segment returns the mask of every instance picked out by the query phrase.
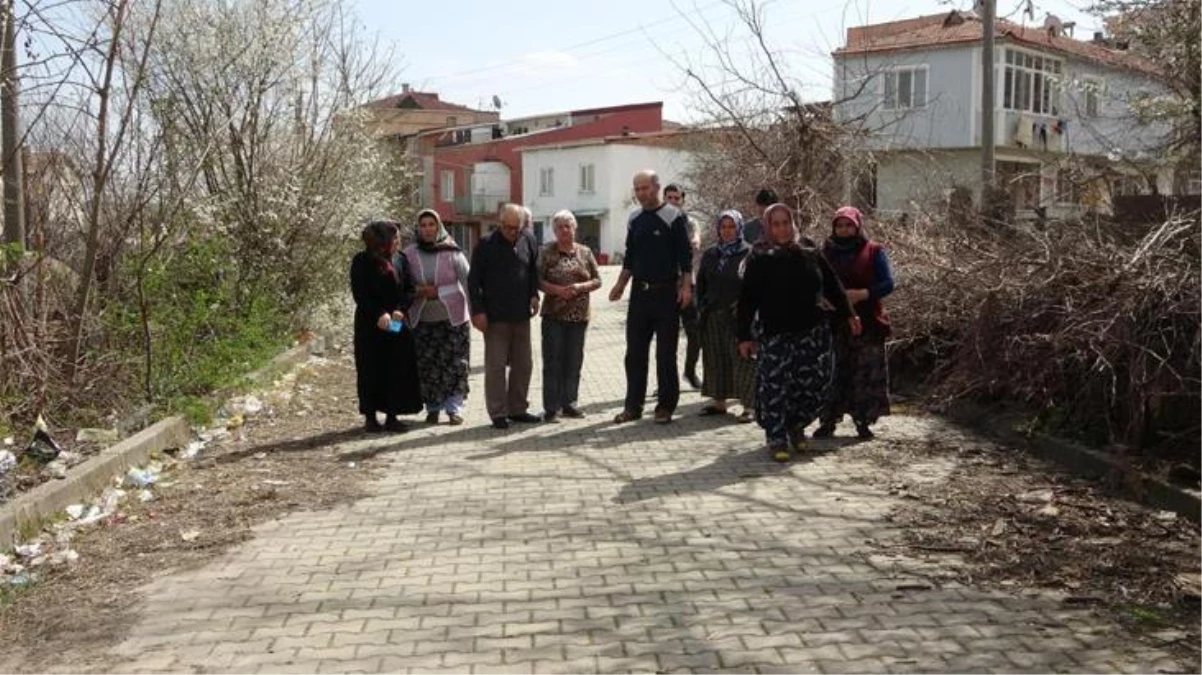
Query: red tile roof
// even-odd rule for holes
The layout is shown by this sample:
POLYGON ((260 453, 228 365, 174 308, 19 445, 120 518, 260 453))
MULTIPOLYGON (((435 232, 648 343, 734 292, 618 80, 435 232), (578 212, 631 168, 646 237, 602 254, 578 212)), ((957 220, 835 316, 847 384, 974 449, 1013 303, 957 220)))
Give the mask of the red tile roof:
POLYGON ((407 99, 411 99, 416 108, 427 110, 438 110, 452 112, 481 112, 467 106, 446 102, 439 99, 439 94, 432 92, 423 92, 411 91, 398 94, 369 102, 364 106, 371 108, 397 108, 407 99))
MULTIPOLYGON (((949 14, 930 15, 892 22, 848 28, 846 44, 835 52, 835 56, 945 47, 981 41, 982 28, 978 16, 968 12, 953 12, 949 14)), ((1153 63, 1137 54, 1067 37, 1053 36, 1045 29, 1038 27, 1029 27, 998 19, 995 24, 995 34, 998 39, 1073 56, 1117 68, 1139 71, 1151 75, 1159 75, 1160 71, 1153 63)))

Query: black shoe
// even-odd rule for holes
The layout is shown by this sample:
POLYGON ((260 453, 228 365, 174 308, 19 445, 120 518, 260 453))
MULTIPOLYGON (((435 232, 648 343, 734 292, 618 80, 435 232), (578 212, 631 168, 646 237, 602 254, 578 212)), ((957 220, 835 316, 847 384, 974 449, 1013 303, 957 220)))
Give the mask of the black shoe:
POLYGON ((585 413, 573 406, 564 406, 561 412, 562 416, 566 418, 581 419, 585 417, 585 413))
POLYGON ((393 418, 387 420, 384 425, 384 429, 389 432, 396 433, 403 433, 409 431, 409 426, 404 422, 398 419, 393 418))
POLYGON ((875 438, 875 435, 871 430, 867 424, 856 423, 857 438, 866 440, 875 438))
POLYGON ((530 424, 533 423, 537 423, 543 420, 539 417, 528 412, 517 415, 510 415, 508 419, 513 422, 530 424))
POLYGON ((510 428, 510 422, 508 418, 502 417, 492 418, 492 425, 494 429, 503 430, 510 428))
POLYGON ((823 423, 813 432, 812 437, 817 439, 824 438, 828 438, 832 437, 837 426, 834 424, 823 423))
POLYGON ((369 433, 380 433, 386 428, 374 417, 366 421, 364 429, 369 433))
POLYGON ((449 424, 452 426, 458 426, 463 424, 464 420, 461 416, 455 413, 452 413, 448 415, 449 424))
POLYGON ((554 412, 545 412, 542 418, 543 422, 550 423, 554 423, 558 422, 558 413, 554 412))
POLYGON ((432 425, 438 424, 440 416, 440 414, 438 411, 434 411, 427 414, 425 422, 432 425))
POLYGON ((690 372, 685 374, 685 380, 695 389, 700 390, 702 387, 702 382, 700 378, 694 373, 690 372))

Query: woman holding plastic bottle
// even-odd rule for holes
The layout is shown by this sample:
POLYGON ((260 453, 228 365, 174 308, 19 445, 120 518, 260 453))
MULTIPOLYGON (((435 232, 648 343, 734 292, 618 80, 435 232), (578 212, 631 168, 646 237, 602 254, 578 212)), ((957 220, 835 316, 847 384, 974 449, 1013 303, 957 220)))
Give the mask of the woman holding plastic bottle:
POLYGON ((354 352, 360 413, 365 416, 365 428, 368 432, 405 431, 407 426, 398 419, 398 415, 421 412, 422 404, 412 332, 405 324, 414 289, 405 258, 397 255, 399 244, 399 227, 392 221, 371 221, 362 232, 364 249, 353 257, 350 272, 351 289, 356 306, 354 318, 354 352), (378 412, 385 415, 384 424, 379 423, 378 412))

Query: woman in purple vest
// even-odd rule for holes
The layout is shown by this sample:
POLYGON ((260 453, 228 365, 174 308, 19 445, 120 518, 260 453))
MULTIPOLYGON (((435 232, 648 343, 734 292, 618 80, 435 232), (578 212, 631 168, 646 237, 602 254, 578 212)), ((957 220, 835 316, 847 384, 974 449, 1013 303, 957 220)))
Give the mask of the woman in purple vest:
POLYGON ((463 424, 462 412, 469 390, 468 379, 470 364, 470 326, 466 291, 469 263, 458 245, 445 229, 438 214, 426 208, 418 214, 418 223, 415 243, 406 248, 404 253, 416 288, 416 298, 409 314, 416 342, 417 358, 421 389, 427 412, 427 423, 436 425, 442 412, 446 412, 451 425, 463 424))
POLYGON ((856 338, 845 331, 838 331, 835 338, 837 371, 831 400, 822 413, 820 426, 813 434, 815 438, 830 437, 844 414, 850 414, 860 438, 866 439, 874 437, 870 427, 882 416, 889 414, 888 375, 885 342, 891 331, 890 322, 881 300, 894 290, 894 280, 886 251, 880 244, 870 239, 864 227, 862 213, 854 207, 846 206, 837 210, 832 221, 832 236, 827 239, 823 248, 823 254, 838 276, 862 323, 862 334, 856 338))

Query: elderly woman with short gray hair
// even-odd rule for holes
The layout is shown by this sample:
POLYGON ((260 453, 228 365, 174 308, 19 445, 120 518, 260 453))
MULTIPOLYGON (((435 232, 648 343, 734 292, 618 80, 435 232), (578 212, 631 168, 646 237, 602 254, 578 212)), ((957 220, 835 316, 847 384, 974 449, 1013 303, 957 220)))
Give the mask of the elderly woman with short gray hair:
POLYGON ((555 422, 559 416, 577 418, 584 417, 578 406, 578 391, 584 352, 585 336, 590 316, 589 294, 601 287, 600 273, 591 249, 576 242, 577 221, 571 211, 561 210, 551 217, 554 240, 543 247, 538 260, 538 273, 541 290, 546 294, 542 310, 542 341, 544 421, 555 422))

